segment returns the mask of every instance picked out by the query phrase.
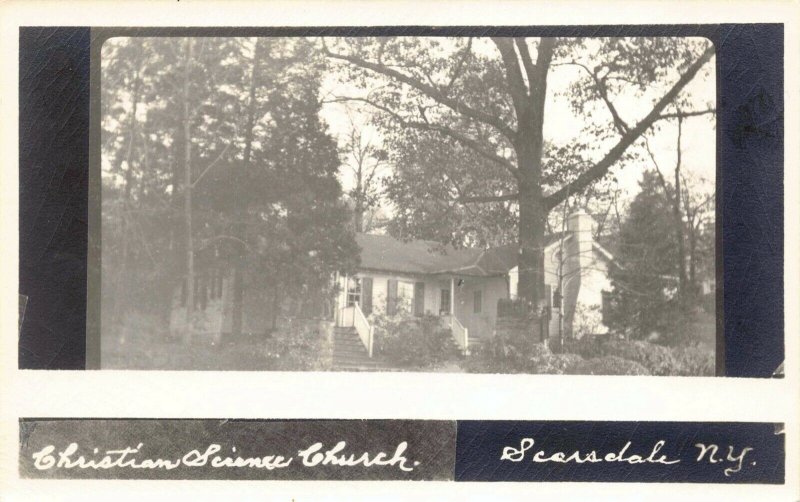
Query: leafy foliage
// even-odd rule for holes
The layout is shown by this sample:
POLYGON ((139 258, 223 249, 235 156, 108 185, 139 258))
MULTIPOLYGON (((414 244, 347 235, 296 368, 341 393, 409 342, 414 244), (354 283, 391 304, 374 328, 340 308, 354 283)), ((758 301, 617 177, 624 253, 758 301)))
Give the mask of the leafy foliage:
POLYGON ((371 317, 375 330, 375 347, 377 354, 385 358, 396 365, 407 368, 411 367, 421 369, 430 368, 445 362, 458 359, 459 355, 454 344, 449 330, 442 326, 439 316, 427 315, 418 318, 403 315, 391 316, 380 314, 371 317))
POLYGON ((632 161, 629 149, 671 101, 691 102, 682 89, 713 55, 706 39, 656 38, 547 39, 401 37, 321 39, 321 48, 341 75, 341 80, 362 92, 337 98, 373 108, 373 121, 386 140, 396 173, 387 180, 386 194, 398 211, 388 231, 399 237, 432 239, 456 245, 496 245, 516 242, 521 246, 519 294, 534 302, 543 288, 543 262, 540 254, 548 212, 571 197, 589 195, 585 191, 607 175, 612 167, 632 161), (560 96, 568 100, 575 115, 575 136, 555 143, 544 135, 550 120, 545 105, 549 75, 558 71, 574 71, 581 76, 560 96), (636 102, 634 109, 622 110, 614 105, 620 101, 636 102), (647 117, 632 115, 653 108, 647 117))
POLYGON ((699 346, 690 346, 671 348, 643 341, 606 340, 590 337, 569 340, 555 353, 543 344, 537 342, 520 330, 515 335, 491 337, 462 364, 468 372, 487 373, 565 374, 690 376, 710 376, 714 374, 714 353, 699 346))
POLYGON ((629 360, 616 356, 605 356, 581 361, 569 368, 565 373, 579 375, 650 375, 651 373, 642 365, 634 361, 629 360))
POLYGON ((655 172, 646 171, 640 183, 641 191, 631 204, 629 214, 622 227, 618 242, 616 257, 621 268, 611 269, 611 276, 613 287, 609 322, 613 329, 639 339, 645 338, 653 333, 666 334, 685 332, 684 316, 680 314, 680 306, 676 300, 677 284, 676 264, 677 260, 677 243, 672 228, 670 203, 658 184, 655 172))
POLYGON ((162 320, 157 316, 131 312, 125 316, 119 330, 119 336, 103 340, 102 349, 103 366, 112 369, 189 370, 215 370, 280 371, 291 370, 318 371, 330 369, 333 347, 325 323, 295 323, 291 325, 283 325, 271 335, 245 335, 235 338, 198 337, 189 345, 182 343, 178 338, 170 337, 162 320))
POLYGON ((350 217, 337 176, 340 164, 337 146, 320 117, 319 91, 322 65, 308 41, 298 38, 114 38, 104 43, 102 56, 103 252, 103 296, 116 304, 102 310, 111 325, 131 310, 153 310, 167 318, 174 290, 187 275, 200 276, 243 265, 246 288, 270 288, 276 301, 327 288, 334 270, 350 271, 355 265, 356 247, 352 232, 345 229, 350 217), (187 212, 184 206, 186 191, 191 190, 191 205, 187 212), (187 243, 192 242, 193 267, 187 257, 187 243))
POLYGON ((699 346, 684 346, 671 348, 661 345, 643 341, 609 340, 605 341, 586 338, 579 340, 569 340, 563 348, 564 353, 577 354, 587 359, 614 357, 637 363, 647 370, 648 374, 663 376, 710 376, 714 374, 714 353, 699 346))
POLYGON ((266 358, 266 370, 287 371, 322 371, 331 369, 333 348, 332 339, 324 327, 324 323, 305 323, 300 322, 280 327, 266 342, 265 354, 266 358))

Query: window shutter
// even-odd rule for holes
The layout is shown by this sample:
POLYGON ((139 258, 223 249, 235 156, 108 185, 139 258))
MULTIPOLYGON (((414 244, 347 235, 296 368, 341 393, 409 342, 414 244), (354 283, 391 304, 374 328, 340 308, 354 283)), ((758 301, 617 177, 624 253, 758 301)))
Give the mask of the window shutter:
POLYGON ((373 279, 369 277, 362 278, 361 303, 360 307, 365 315, 369 315, 372 311, 372 299, 373 283, 373 279))
POLYGON ((388 279, 387 294, 387 315, 395 315, 396 313, 397 300, 398 288, 398 284, 396 280, 392 279, 388 279))
POLYGON ((422 316, 424 313, 424 294, 425 286, 424 282, 416 282, 414 288, 414 300, 415 306, 414 311, 416 316, 422 316))

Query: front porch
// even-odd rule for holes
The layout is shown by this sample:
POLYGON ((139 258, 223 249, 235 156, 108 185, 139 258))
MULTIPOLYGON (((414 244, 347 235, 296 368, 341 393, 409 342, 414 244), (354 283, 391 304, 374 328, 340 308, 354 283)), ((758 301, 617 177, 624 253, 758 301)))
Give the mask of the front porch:
MULTIPOLYGON (((465 305, 474 303, 476 295, 468 298, 469 293, 464 290, 465 278, 454 275, 419 276, 415 277, 391 276, 376 274, 360 273, 353 276, 344 275, 336 278, 339 292, 336 297, 335 325, 340 328, 351 328, 361 342, 368 356, 372 358, 375 351, 374 328, 369 318, 379 315, 392 317, 401 316, 413 317, 436 316, 440 319, 441 327, 449 331, 453 342, 462 355, 470 355, 470 330, 459 318, 459 312, 465 305)), ((480 302, 480 293, 477 297, 480 302)))

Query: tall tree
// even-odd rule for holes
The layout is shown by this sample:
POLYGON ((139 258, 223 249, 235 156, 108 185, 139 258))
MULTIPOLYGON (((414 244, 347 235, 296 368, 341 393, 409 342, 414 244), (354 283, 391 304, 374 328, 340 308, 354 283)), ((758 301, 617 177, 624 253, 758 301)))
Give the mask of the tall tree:
MULTIPOLYGON (((520 296, 537 305, 544 295, 544 239, 548 213, 572 194, 580 193, 603 176, 658 119, 713 56, 713 45, 704 41, 662 38, 610 39, 554 39, 492 38, 493 53, 481 47, 482 39, 446 40, 396 37, 392 38, 321 41, 324 53, 332 60, 342 62, 349 71, 345 78, 370 91, 362 96, 342 97, 370 104, 377 111, 385 132, 400 129, 439 136, 441 148, 470 151, 476 160, 468 166, 474 170, 473 180, 482 179, 487 183, 470 183, 451 178, 451 203, 472 204, 514 201, 519 245, 520 296), (556 64, 584 67, 588 73, 572 91, 575 108, 591 115, 594 103, 606 107, 611 121, 592 141, 612 139, 608 133, 622 131, 602 154, 571 165, 569 181, 561 186, 546 186, 548 164, 559 160, 547 152, 544 134, 549 75, 556 64), (649 105, 646 113, 626 122, 614 99, 627 92, 639 93, 649 105), (658 97, 647 95, 652 88, 664 89, 658 97), (498 167, 505 172, 499 177, 491 176, 498 167), (592 66, 577 60, 586 55, 592 66), (480 172, 490 163, 493 170, 480 172)), ((572 145, 573 151, 589 150, 589 145, 572 145)), ((418 199, 427 201, 427 191, 417 195, 418 199)))
MULTIPOLYGON (((257 93, 259 86, 263 84, 260 80, 260 71, 261 61, 264 56, 263 46, 265 42, 262 38, 257 38, 254 43, 250 64, 251 68, 249 76, 247 102, 247 120, 244 133, 244 147, 242 163, 235 176, 235 184, 238 189, 244 189, 252 154, 252 148, 257 115, 259 110, 259 105, 257 93)), ((243 225, 247 209, 243 203, 243 199, 237 199, 238 220, 236 226, 236 236, 239 240, 238 245, 241 251, 239 260, 234 260, 233 266, 234 270, 232 287, 233 291, 232 320, 232 335, 237 336, 242 333, 244 292, 243 273, 246 250, 244 246, 245 231, 243 225)))
POLYGON ((387 159, 387 154, 385 150, 377 146, 365 133, 362 127, 357 126, 351 117, 350 124, 350 130, 344 148, 345 164, 349 169, 353 179, 353 185, 348 194, 353 207, 353 216, 355 232, 365 232, 364 223, 366 213, 375 207, 380 198, 379 188, 380 188, 381 175, 387 159))
POLYGON ((715 266, 716 234, 714 226, 715 220, 715 199, 713 191, 704 191, 697 188, 700 183, 695 176, 684 176, 681 184, 683 188, 682 193, 686 233, 688 240, 688 280, 691 298, 697 298, 700 292, 700 281, 706 281, 715 282, 716 272, 715 266))
MULTIPOLYGON (((140 313, 169 314, 177 286, 182 283, 182 301, 190 315, 196 304, 204 305, 210 275, 242 263, 245 277, 252 276, 259 263, 265 263, 266 249, 281 250, 293 243, 293 259, 304 256, 304 274, 296 274, 296 284, 286 280, 287 291, 311 287, 310 277, 330 277, 334 271, 347 268, 356 254, 351 234, 344 227, 349 218, 336 177, 339 155, 319 116, 319 67, 306 41, 300 39, 186 38, 119 38, 108 41, 103 48, 102 148, 103 152, 103 289, 111 286, 129 293, 123 304, 140 313), (314 211, 320 211, 320 225, 293 226, 314 211), (125 255, 132 273, 118 274, 125 255), (289 229, 278 235, 271 229, 289 229)), ((278 261, 251 285, 281 273, 278 261)))
POLYGON ((675 265, 675 272, 678 278, 678 298, 683 310, 687 309, 696 298, 697 290, 695 269, 696 263, 697 236, 700 231, 698 220, 703 209, 710 201, 710 196, 705 198, 702 204, 696 202, 697 195, 685 182, 685 174, 682 163, 683 154, 682 149, 683 125, 687 117, 677 106, 674 116, 676 126, 675 164, 672 173, 665 174, 649 144, 649 140, 645 136, 645 146, 664 194, 671 203, 672 226, 677 246, 677 253, 675 265), (687 239, 691 248, 687 251, 687 239))
POLYGON ((675 266, 678 254, 678 248, 672 213, 673 205, 669 195, 664 192, 658 174, 653 171, 645 171, 640 184, 641 190, 630 204, 630 211, 623 223, 618 238, 616 258, 620 266, 611 270, 612 290, 612 313, 609 324, 619 332, 640 339, 654 332, 661 334, 671 334, 681 328, 675 325, 686 317, 677 300, 678 286, 675 266))
POLYGON ((687 324, 693 321, 695 309, 701 306, 697 280, 714 278, 714 241, 715 237, 713 203, 713 193, 708 193, 684 172, 680 181, 682 215, 680 232, 676 231, 675 202, 676 187, 662 174, 654 169, 645 172, 640 183, 641 190, 631 203, 629 212, 622 224, 616 243, 615 257, 619 265, 610 271, 613 287, 612 296, 611 323, 613 327, 636 338, 642 338, 656 332, 663 342, 671 343, 690 339, 695 333, 687 324), (689 243, 681 247, 680 239, 689 243), (680 274, 681 264, 685 272, 680 274))
POLYGON ((185 43, 183 69, 182 117, 183 133, 183 142, 184 150, 183 154, 184 178, 183 192, 184 198, 184 229, 186 260, 186 335, 187 339, 191 339, 192 329, 192 315, 194 311, 194 283, 195 277, 194 256, 195 252, 194 245, 192 199, 193 186, 192 165, 192 140, 190 105, 190 82, 191 66, 193 62, 193 40, 187 36, 185 43))

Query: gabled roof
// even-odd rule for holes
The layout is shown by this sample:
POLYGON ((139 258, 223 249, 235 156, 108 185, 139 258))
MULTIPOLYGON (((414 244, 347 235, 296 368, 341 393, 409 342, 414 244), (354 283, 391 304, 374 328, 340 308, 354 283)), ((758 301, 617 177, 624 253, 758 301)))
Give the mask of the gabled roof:
MULTIPOLYGON (((358 233, 355 240, 361 249, 361 262, 360 267, 365 269, 418 274, 457 273, 462 275, 483 276, 503 275, 517 265, 518 257, 518 245, 509 245, 485 249, 467 248, 459 249, 433 241, 423 240, 404 241, 387 235, 377 235, 358 233)), ((561 233, 547 236, 546 245, 550 246, 561 238, 561 233)))
POLYGON ((366 269, 419 274, 429 274, 457 269, 467 266, 477 260, 482 251, 474 249, 456 249, 450 245, 444 245, 435 241, 421 240, 404 241, 387 235, 377 235, 358 233, 355 240, 361 249, 361 260, 360 267, 366 269))

